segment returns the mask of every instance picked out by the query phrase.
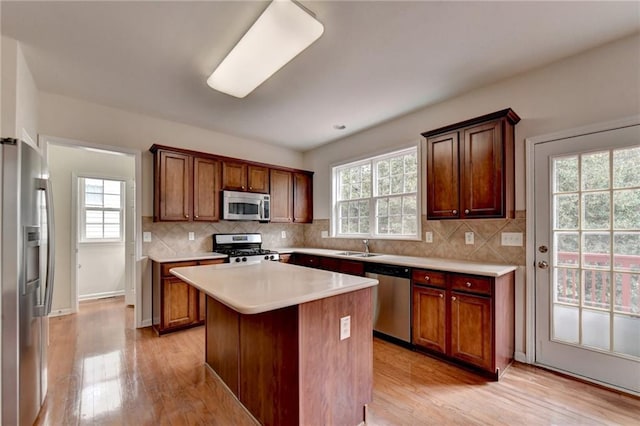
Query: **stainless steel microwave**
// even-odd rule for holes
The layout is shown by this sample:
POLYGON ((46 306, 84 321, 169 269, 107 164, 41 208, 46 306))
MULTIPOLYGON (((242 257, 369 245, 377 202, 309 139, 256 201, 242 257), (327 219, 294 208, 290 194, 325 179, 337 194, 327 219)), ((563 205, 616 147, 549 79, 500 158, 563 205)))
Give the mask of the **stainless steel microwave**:
POLYGON ((222 204, 223 210, 223 220, 241 220, 266 222, 270 220, 270 194, 265 194, 230 191, 223 191, 223 200, 222 204))

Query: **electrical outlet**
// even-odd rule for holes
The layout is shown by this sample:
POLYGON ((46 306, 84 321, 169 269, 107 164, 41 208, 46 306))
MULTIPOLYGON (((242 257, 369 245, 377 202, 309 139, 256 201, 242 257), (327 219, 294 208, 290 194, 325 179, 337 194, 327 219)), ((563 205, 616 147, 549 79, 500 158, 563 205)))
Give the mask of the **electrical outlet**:
POLYGON ((286 231, 281 231, 281 238, 286 239, 284 238, 288 238, 287 237, 286 231))
POLYGON ((519 232, 501 232, 501 242, 502 246, 523 246, 523 233, 519 232))
POLYGON ((428 243, 432 243, 433 241, 433 232, 429 231, 425 232, 425 242, 428 243))
POLYGON ((143 242, 151 242, 152 240, 152 233, 150 232, 143 232, 143 242))
POLYGON ((340 318, 340 340, 344 340, 350 337, 350 316, 348 316, 340 318))
POLYGON ((194 241, 195 239, 195 233, 193 232, 189 232, 188 235, 188 240, 190 241, 194 241))
POLYGON ((329 234, 328 236, 328 231, 324 230, 326 231, 321 231, 321 238, 328 238, 329 234))
POLYGON ((474 243, 474 233, 472 232, 465 232, 465 244, 469 245, 473 245, 474 243))

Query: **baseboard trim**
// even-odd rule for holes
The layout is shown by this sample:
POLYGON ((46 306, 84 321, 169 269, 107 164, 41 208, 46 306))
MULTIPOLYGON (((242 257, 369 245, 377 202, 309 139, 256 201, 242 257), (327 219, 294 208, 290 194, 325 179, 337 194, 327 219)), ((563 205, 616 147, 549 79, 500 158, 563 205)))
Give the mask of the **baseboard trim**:
POLYGON ((118 290, 120 291, 115 291, 96 293, 84 295, 79 295, 78 300, 79 301, 83 301, 99 299, 113 297, 124 296, 124 290, 118 290))
POLYGON ((515 360, 522 363, 529 364, 528 360, 527 359, 526 353, 522 352, 515 352, 514 357, 515 360))
POLYGON ((152 319, 149 318, 142 321, 137 327, 138 328, 140 328, 149 327, 153 325, 152 323, 152 319))
POLYGON ((52 310, 50 314, 49 313, 49 317, 53 317, 69 315, 75 313, 73 309, 69 308, 64 308, 66 309, 62 309, 52 310))

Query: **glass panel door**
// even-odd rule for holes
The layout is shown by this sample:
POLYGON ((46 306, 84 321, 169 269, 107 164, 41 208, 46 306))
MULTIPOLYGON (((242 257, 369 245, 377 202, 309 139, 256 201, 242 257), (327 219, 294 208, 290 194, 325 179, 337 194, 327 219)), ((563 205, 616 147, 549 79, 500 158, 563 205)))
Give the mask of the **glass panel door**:
POLYGON ((535 147, 536 276, 536 361, 540 363, 634 392, 640 392, 640 132, 638 126, 624 128, 540 144, 535 147))

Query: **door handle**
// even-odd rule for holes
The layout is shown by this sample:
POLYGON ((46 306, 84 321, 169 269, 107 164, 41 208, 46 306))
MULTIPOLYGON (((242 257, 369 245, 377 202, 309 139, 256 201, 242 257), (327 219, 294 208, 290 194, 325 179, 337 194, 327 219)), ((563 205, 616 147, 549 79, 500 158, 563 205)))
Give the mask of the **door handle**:
POLYGON ((45 193, 47 229, 47 263, 44 300, 41 305, 36 306, 35 313, 36 316, 46 317, 51 311, 55 269, 55 245, 54 222, 53 199, 52 194, 51 181, 48 179, 39 179, 38 184, 38 190, 43 190, 45 193))
POLYGON ((548 262, 544 261, 539 261, 537 264, 538 268, 543 269, 548 269, 549 267, 549 266, 548 262))

